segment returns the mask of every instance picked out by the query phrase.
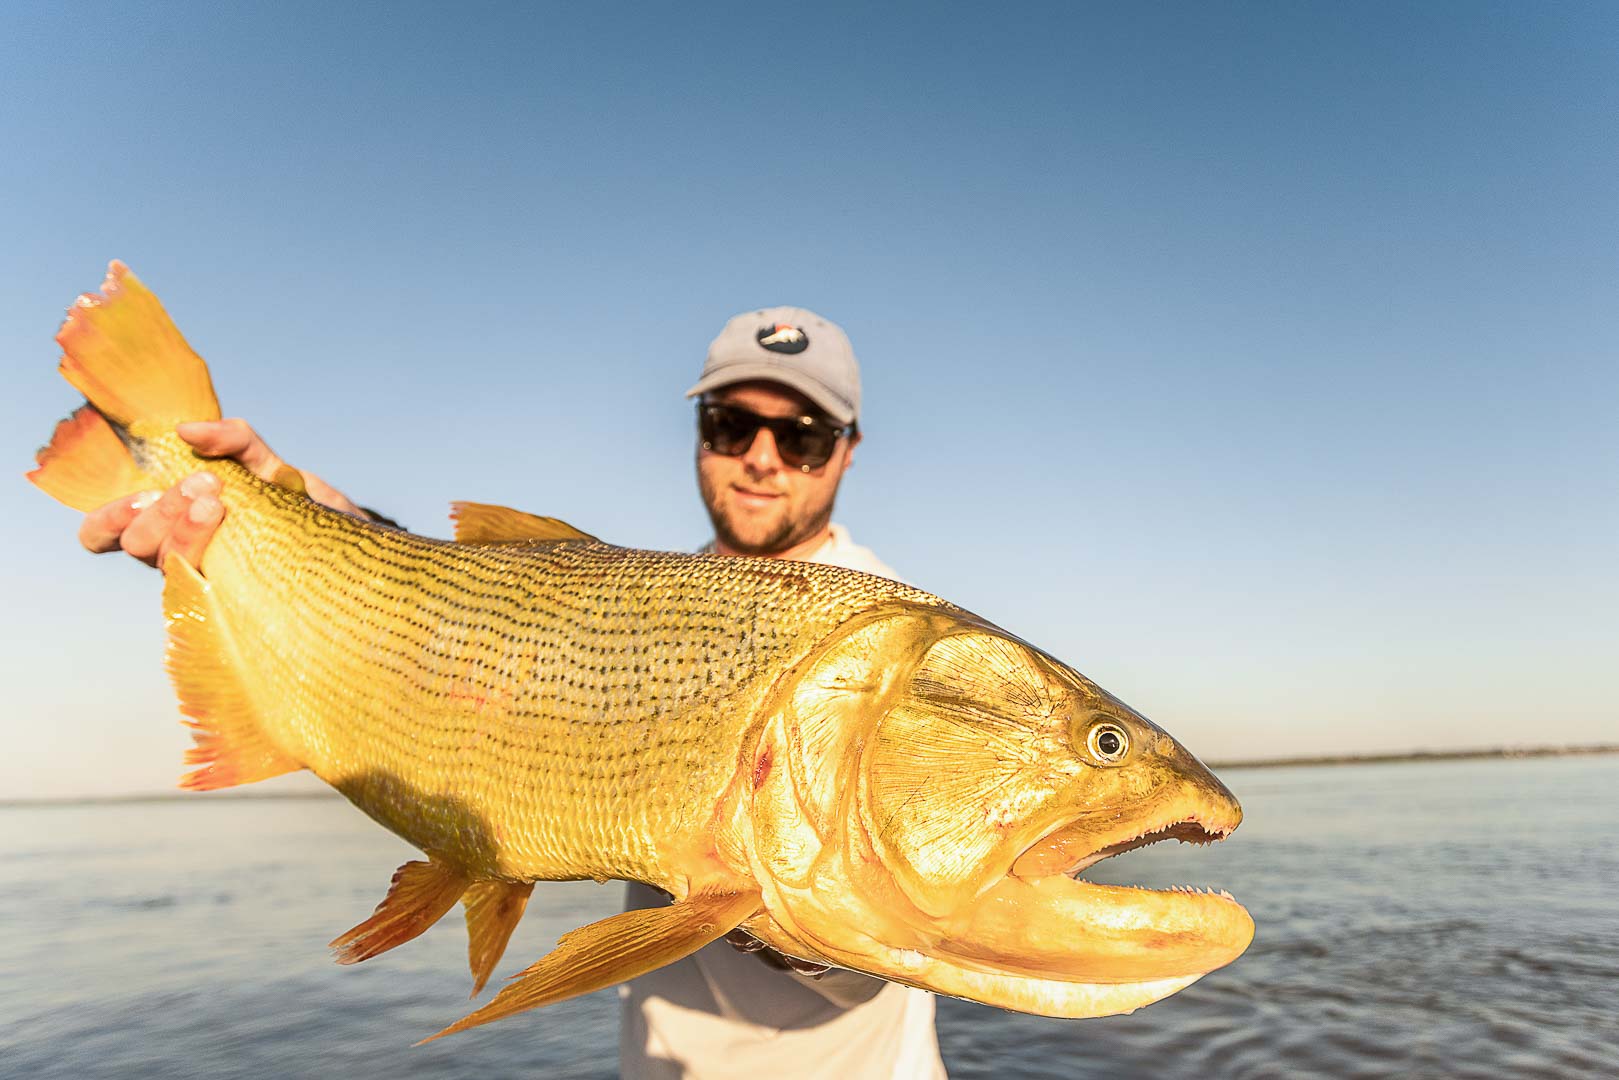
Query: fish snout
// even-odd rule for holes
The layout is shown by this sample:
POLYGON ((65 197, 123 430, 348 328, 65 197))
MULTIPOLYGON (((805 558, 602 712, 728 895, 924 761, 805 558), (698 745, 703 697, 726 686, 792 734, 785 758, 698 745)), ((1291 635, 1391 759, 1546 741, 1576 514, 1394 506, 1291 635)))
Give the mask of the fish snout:
POLYGON ((1232 791, 1198 758, 1172 737, 1160 732, 1153 747, 1161 767, 1172 780, 1167 786, 1179 792, 1180 798, 1186 805, 1186 817, 1200 826, 1215 838, 1222 838, 1237 828, 1243 817, 1242 805, 1232 791))

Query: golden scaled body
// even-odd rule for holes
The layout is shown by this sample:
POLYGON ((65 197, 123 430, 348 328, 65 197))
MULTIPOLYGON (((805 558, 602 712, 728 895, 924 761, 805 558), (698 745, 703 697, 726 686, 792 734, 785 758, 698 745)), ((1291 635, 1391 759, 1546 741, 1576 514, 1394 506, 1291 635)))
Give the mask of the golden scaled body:
POLYGON ((852 613, 889 600, 940 603, 915 589, 866 575, 797 563, 694 557, 629 550, 589 540, 451 544, 372 526, 223 465, 228 516, 202 567, 226 633, 240 645, 244 694, 276 746, 417 847, 472 874, 515 880, 634 878, 681 896, 688 888, 670 850, 708 843, 774 677, 852 613))
POLYGON ((470 964, 480 987, 502 952, 534 881, 583 878, 639 880, 672 894, 672 907, 619 915, 575 932, 454 1031, 626 979, 685 955, 738 926, 790 954, 1008 1008, 1068 1017, 1127 1011, 1168 994, 1239 955, 1253 935, 1247 912, 1225 895, 1105 888, 1066 876, 1099 858, 1159 839, 1218 840, 1241 820, 1235 799, 1171 738, 1067 666, 934 596, 885 579, 814 564, 635 551, 605 544, 561 523, 495 507, 461 505, 455 543, 425 539, 334 512, 228 462, 200 462, 173 432, 174 423, 219 416, 206 369, 135 277, 115 263, 101 296, 81 299, 62 330, 63 373, 91 402, 59 427, 31 480, 80 509, 205 468, 221 473, 228 516, 198 569, 173 556, 165 566, 170 672, 199 744, 185 786, 214 789, 306 767, 428 856, 402 868, 379 911, 333 944, 344 961, 364 960, 415 936, 461 900, 471 933, 470 964))

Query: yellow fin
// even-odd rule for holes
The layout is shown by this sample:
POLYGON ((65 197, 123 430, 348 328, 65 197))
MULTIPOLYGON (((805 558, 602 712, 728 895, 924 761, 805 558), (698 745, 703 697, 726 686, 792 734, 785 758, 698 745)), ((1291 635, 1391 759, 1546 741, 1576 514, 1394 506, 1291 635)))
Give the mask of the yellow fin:
POLYGON ((536 540, 593 540, 598 539, 555 518, 543 517, 501 506, 471 502, 453 502, 450 515, 455 523, 455 540, 464 543, 506 543, 536 540))
POLYGON ((518 1013, 626 981, 681 959, 729 932, 758 911, 762 900, 756 891, 699 893, 670 906, 626 911, 564 935, 555 949, 519 975, 488 1004, 432 1036, 426 1042, 518 1013))
POLYGON ((421 934, 440 919, 461 897, 470 884, 465 876, 436 861, 412 861, 404 864, 394 874, 387 895, 369 918, 329 943, 339 964, 353 964, 370 958, 406 942, 421 934))
POLYGON ((473 998, 481 991, 506 948, 512 933, 523 915, 533 886, 533 882, 517 883, 498 881, 479 881, 470 886, 462 897, 469 938, 469 965, 474 979, 473 998))
POLYGON ((308 495, 307 487, 302 473, 297 469, 288 465, 282 465, 277 470, 271 481, 277 485, 303 495, 308 495))
POLYGON ((121 496, 132 494, 154 485, 136 465, 128 450, 106 419, 87 403, 57 424, 50 443, 36 453, 37 468, 27 474, 27 479, 61 503, 81 511, 92 510, 121 496))
POLYGON ((221 414, 206 364, 185 341, 156 297, 119 261, 112 261, 100 295, 83 294, 72 306, 56 339, 65 352, 60 365, 61 374, 113 423, 126 428, 135 423, 168 431, 179 421, 219 420, 221 414))
POLYGON ((168 630, 166 663, 196 745, 186 755, 185 762, 204 766, 184 776, 179 785, 187 790, 212 790, 266 779, 302 768, 303 764, 286 754, 265 734, 256 710, 236 674, 246 666, 207 582, 183 557, 171 553, 164 562, 165 583, 163 601, 168 630))

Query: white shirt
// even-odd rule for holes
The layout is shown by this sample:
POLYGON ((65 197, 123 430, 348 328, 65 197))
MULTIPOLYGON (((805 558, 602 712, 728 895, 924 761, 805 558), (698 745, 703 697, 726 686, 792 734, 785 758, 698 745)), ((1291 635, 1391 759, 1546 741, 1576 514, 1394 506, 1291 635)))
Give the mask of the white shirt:
MULTIPOLYGON (((933 994, 836 968, 816 980, 776 969, 720 940, 680 961, 621 986, 620 1067, 623 1080, 686 1078, 697 1080, 880 1080, 943 1080, 946 1075, 936 1041, 933 994)), ((868 548, 855 544, 845 529, 834 523, 827 543, 803 561, 835 565, 898 579, 868 548)), ((668 902, 661 892, 630 882, 626 895, 626 908, 640 908, 668 902)))

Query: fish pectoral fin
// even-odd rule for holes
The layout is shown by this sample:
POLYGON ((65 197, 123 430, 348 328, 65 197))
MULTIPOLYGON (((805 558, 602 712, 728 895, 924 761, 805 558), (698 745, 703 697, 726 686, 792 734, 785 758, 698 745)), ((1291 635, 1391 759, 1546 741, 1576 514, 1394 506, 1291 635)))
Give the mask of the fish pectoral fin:
POLYGON ((432 1036, 426 1042, 525 1011, 623 982, 684 958, 740 925, 761 908, 761 896, 757 891, 698 893, 672 905, 623 912, 563 935, 555 949, 520 974, 488 1004, 432 1036))
POLYGON ((542 540, 556 541, 577 540, 593 540, 597 538, 557 519, 535 515, 498 505, 469 502, 452 502, 451 514, 455 529, 455 541, 462 543, 492 544, 542 540))
POLYGON ((196 745, 186 753, 185 763, 203 766, 181 778, 180 787, 190 790, 212 790, 258 781, 303 768, 303 763, 283 752, 264 731, 258 711, 241 682, 239 673, 249 668, 209 584, 183 557, 172 553, 165 558, 163 603, 168 631, 166 663, 196 745))
POLYGON ((339 964, 359 963, 417 937, 439 920, 462 896, 471 884, 465 876, 438 861, 408 861, 395 872, 388 893, 369 918, 329 943, 339 964))
POLYGON ((462 897, 469 938, 469 965, 474 979, 473 998, 481 991, 506 948, 510 937, 523 915, 533 886, 532 882, 515 883, 492 880, 475 882, 462 897))

